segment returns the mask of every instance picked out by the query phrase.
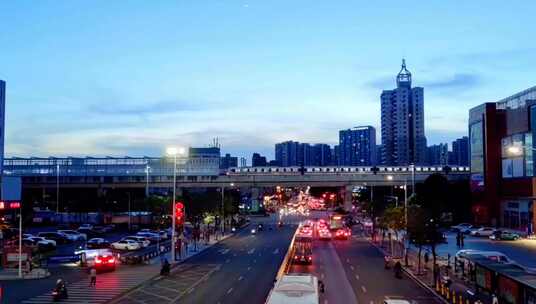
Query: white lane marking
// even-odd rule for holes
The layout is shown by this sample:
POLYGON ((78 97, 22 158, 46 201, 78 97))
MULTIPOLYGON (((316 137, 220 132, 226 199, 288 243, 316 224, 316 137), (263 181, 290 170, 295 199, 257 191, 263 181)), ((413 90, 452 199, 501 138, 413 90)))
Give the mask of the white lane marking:
POLYGON ((358 281, 360 278, 358 274, 355 275, 355 276, 358 281))
POLYGON ((228 253, 230 250, 228 247, 227 249, 223 249, 219 250, 219 253, 223 255, 228 253))
POLYGON ((240 276, 238 279, 238 281, 241 281, 243 278, 243 276, 240 276))
POLYGON ((253 263, 256 263, 256 259, 255 260, 254 258, 253 263))
POLYGON ((230 259, 228 259, 227 258, 226 263, 229 263, 230 261, 230 259))
POLYGON ((247 254, 253 254, 255 252, 255 248, 253 248, 247 252, 249 253, 247 254))
POLYGON ((364 294, 365 293, 367 292, 367 288, 366 290, 365 286, 361 286, 361 288, 364 294))
POLYGON ((251 270, 251 267, 248 267, 247 269, 248 271, 251 270))
POLYGON ((351 270, 353 271, 355 269, 353 265, 350 265, 351 270))
POLYGON ((227 294, 230 294, 233 290, 233 288, 230 288, 227 292, 227 294))
POLYGON ((279 252, 279 248, 276 248, 273 253, 274 254, 278 254, 279 252))

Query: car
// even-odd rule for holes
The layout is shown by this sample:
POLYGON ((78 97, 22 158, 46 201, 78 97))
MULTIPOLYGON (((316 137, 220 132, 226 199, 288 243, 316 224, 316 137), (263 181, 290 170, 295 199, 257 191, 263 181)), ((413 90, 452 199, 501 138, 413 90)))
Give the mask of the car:
POLYGON ((327 229, 323 229, 319 230, 319 238, 322 240, 330 240, 332 237, 331 232, 327 229))
POLYGON ((90 229, 95 232, 100 234, 104 234, 108 232, 108 230, 103 226, 92 226, 94 227, 90 229))
POLYGON ((110 247, 110 243, 104 239, 102 238, 93 238, 89 240, 88 240, 86 245, 88 249, 101 249, 108 248, 110 247))
POLYGON ((66 236, 69 240, 74 241, 82 241, 87 239, 87 235, 74 230, 58 230, 57 232, 62 234, 66 236))
POLYGON ((451 226, 451 230, 454 232, 460 232, 465 231, 472 228, 473 226, 471 224, 467 223, 460 223, 460 224, 453 226, 451 226))
POLYGON ((55 249, 57 244, 56 241, 47 239, 43 237, 33 236, 26 238, 31 240, 37 244, 39 250, 45 251, 47 250, 51 250, 55 249))
POLYGON ((47 239, 56 241, 57 244, 64 244, 68 242, 69 240, 65 235, 55 232, 41 232, 36 235, 43 238, 47 239))
POLYGON ((255 235, 257 232, 255 228, 252 228, 250 231, 252 235, 255 235))
POLYGON ((93 229, 93 225, 92 224, 84 223, 86 224, 81 224, 78 229, 93 229))
POLYGON ((493 233, 493 234, 489 236, 490 239, 495 240, 516 240, 520 239, 520 235, 519 234, 507 231, 502 231, 498 230, 493 233))
POLYGON ((135 241, 139 243, 141 247, 145 248, 151 244, 151 241, 145 237, 137 235, 135 236, 128 236, 121 239, 124 240, 131 240, 135 241))
POLYGON ((142 229, 138 232, 145 232, 149 233, 156 234, 160 235, 160 238, 161 240, 166 239, 168 238, 168 234, 167 231, 163 230, 156 230, 146 229, 142 229))
POLYGON ((125 250, 130 251, 137 250, 141 248, 141 246, 137 241, 129 240, 120 240, 120 241, 112 243, 111 246, 113 249, 120 250, 125 250))
POLYGON ((351 234, 350 230, 347 228, 341 228, 336 230, 334 238, 336 239, 343 240, 347 240, 351 234))
POLYGON ((103 234, 103 233, 96 231, 92 229, 86 228, 80 228, 76 231, 78 232, 86 235, 87 238, 98 238, 104 235, 103 234))
POLYGON ((496 229, 489 227, 483 227, 476 230, 472 230, 470 233, 470 235, 475 236, 488 236, 488 237, 493 234, 496 230, 496 229))
POLYGON ((141 231, 135 234, 138 236, 139 236, 147 238, 151 243, 157 242, 161 240, 161 238, 160 234, 151 232, 141 232, 141 231))
POLYGON ((112 271, 116 270, 116 260, 112 253, 108 254, 99 254, 95 257, 94 262, 94 266, 97 272, 112 271))

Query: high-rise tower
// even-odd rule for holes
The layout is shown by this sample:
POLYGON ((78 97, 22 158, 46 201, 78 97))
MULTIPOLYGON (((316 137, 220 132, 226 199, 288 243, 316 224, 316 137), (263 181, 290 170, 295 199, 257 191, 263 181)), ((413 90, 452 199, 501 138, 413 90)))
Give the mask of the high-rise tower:
POLYGON ((426 141, 424 129, 424 104, 423 87, 411 87, 412 76, 406 67, 405 61, 403 58, 401 69, 396 78, 397 87, 392 90, 384 90, 381 95, 381 136, 383 149, 382 150, 382 163, 386 165, 396 165, 423 164, 425 161, 426 149, 426 141))

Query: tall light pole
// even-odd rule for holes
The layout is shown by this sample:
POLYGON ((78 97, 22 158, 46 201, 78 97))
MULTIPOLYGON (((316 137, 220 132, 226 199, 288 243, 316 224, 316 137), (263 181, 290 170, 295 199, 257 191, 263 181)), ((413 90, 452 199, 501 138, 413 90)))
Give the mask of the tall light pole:
POLYGON ((172 222, 171 245, 171 258, 174 263, 175 261, 175 247, 176 221, 174 211, 175 202, 176 198, 176 171, 177 159, 178 149, 174 147, 169 147, 166 151, 167 155, 173 156, 174 161, 173 164, 173 196, 171 202, 171 212, 172 222))
POLYGON ((18 275, 21 279, 22 277, 22 203, 19 207, 19 244, 18 249, 19 253, 18 262, 19 266, 18 271, 18 275))
POLYGON ((413 164, 411 164, 410 167, 412 171, 412 195, 416 194, 415 193, 415 165, 413 164))
POLYGON ((149 178, 150 166, 148 165, 146 165, 146 171, 145 169, 146 175, 146 183, 145 196, 148 197, 149 195, 149 178))
POLYGON ((58 216, 59 212, 59 163, 57 163, 56 166, 56 202, 56 213, 58 216))
POLYGON ((127 192, 128 200, 128 230, 131 231, 131 197, 130 192, 127 192))
MULTIPOLYGON (((225 231, 225 213, 224 196, 225 186, 222 186, 221 189, 221 202, 222 218, 221 222, 222 236, 225 231)), ((231 183, 230 186, 233 187, 234 187, 234 183, 231 183)))

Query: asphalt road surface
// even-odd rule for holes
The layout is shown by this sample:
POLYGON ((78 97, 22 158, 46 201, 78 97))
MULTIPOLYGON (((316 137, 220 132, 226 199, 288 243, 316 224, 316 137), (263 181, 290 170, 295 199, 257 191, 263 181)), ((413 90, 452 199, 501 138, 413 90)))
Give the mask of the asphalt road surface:
POLYGON ((114 303, 132 303, 133 299, 140 303, 184 303, 188 304, 207 303, 264 303, 269 292, 273 285, 273 281, 285 255, 296 226, 288 224, 281 228, 276 228, 276 218, 272 216, 267 218, 252 218, 251 224, 233 236, 209 248, 181 264, 178 269, 169 276, 148 283, 134 290, 114 303), (250 231, 252 227, 256 227, 259 222, 264 222, 264 229, 253 236, 250 231))

